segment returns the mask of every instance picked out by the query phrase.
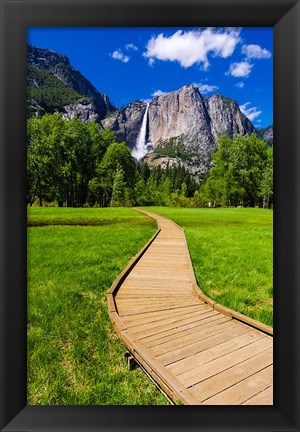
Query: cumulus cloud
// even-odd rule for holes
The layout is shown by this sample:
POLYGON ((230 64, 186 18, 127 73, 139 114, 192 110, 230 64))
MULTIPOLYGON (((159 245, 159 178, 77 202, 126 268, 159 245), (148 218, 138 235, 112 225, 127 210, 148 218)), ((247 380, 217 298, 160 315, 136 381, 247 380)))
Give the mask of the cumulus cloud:
POLYGON ((243 88, 244 86, 244 82, 239 82, 234 85, 239 88, 243 88))
POLYGON ((119 49, 115 50, 111 55, 111 57, 117 60, 121 61, 125 63, 127 63, 130 59, 127 55, 123 54, 121 50, 119 49))
POLYGON ((259 45, 254 44, 250 44, 248 45, 243 45, 242 50, 242 54, 245 54, 248 59, 267 59, 271 58, 271 52, 266 49, 263 48, 259 45))
POLYGON ((197 64, 201 64, 205 70, 209 65, 208 54, 221 57, 226 58, 232 55, 236 46, 240 41, 239 35, 240 29, 233 28, 218 30, 211 28, 207 28, 203 30, 195 30, 187 31, 179 30, 171 36, 167 37, 162 33, 155 37, 152 37, 148 42, 146 48, 146 52, 143 53, 144 57, 148 59, 151 66, 155 60, 168 61, 177 61, 182 67, 187 68, 197 64))
POLYGON ((159 89, 157 90, 150 95, 154 97, 165 95, 167 92, 162 91, 159 89))
POLYGON ((240 106, 240 111, 241 109, 242 113, 246 115, 250 121, 252 121, 258 117, 262 112, 263 111, 259 111, 257 107, 248 107, 250 104, 250 102, 246 102, 246 103, 240 106))
POLYGON ((249 63, 246 61, 241 61, 243 62, 237 63, 237 62, 230 65, 230 69, 229 70, 226 74, 228 75, 232 75, 234 77, 244 77, 244 78, 248 77, 251 72, 253 65, 249 63))
POLYGON ((127 44, 125 46, 126 50, 129 50, 138 51, 138 47, 132 43, 127 44))
POLYGON ((216 91, 218 88, 218 87, 214 85, 210 85, 201 83, 195 83, 196 86, 198 86, 200 93, 205 94, 216 91))

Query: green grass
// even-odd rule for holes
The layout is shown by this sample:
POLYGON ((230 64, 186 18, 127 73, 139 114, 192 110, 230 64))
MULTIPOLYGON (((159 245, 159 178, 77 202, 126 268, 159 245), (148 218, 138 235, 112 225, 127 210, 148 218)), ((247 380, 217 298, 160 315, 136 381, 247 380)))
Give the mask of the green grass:
POLYGON ((126 349, 119 340, 111 324, 107 311, 106 294, 113 281, 134 255, 156 231, 155 223, 148 218, 129 209, 86 209, 30 208, 28 214, 28 317, 28 405, 119 405, 123 404, 140 405, 168 404, 168 402, 139 368, 129 372, 123 360, 126 349))
POLYGON ((272 222, 273 212, 269 210, 249 208, 233 208, 201 209, 150 207, 144 208, 172 219, 184 229, 198 284, 203 292, 218 302, 268 325, 273 325, 273 237, 272 222))
MULTIPOLYGON (((70 225, 88 226, 100 226, 107 225, 111 226, 115 224, 135 224, 149 226, 149 219, 139 213, 127 208, 122 208, 118 207, 112 208, 68 208, 64 207, 60 208, 56 207, 30 207, 28 210, 28 226, 70 225)), ((154 223, 151 227, 155 227, 154 223)))
MULTIPOLYGON (((165 399, 139 368, 129 372, 122 360, 126 349, 115 334, 109 319, 105 295, 111 284, 128 262, 155 232, 156 226, 152 220, 132 210, 122 208, 100 209, 44 208, 29 208, 28 220, 28 404, 45 405, 53 404, 64 405, 144 405, 167 404, 165 399)), ((272 326, 272 211, 257 209, 189 209, 148 207, 148 209, 170 218, 184 228, 197 279, 202 290, 218 302, 272 326)))

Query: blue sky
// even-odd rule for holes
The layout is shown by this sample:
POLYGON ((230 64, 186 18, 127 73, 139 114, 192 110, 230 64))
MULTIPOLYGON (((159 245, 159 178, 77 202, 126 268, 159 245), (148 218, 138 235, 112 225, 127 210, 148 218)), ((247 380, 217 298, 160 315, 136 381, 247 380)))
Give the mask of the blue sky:
POLYGON ((110 99, 118 108, 134 100, 149 100, 155 95, 178 89, 186 84, 192 83, 197 84, 203 96, 209 96, 215 93, 220 93, 237 101, 243 111, 257 127, 265 127, 273 123, 273 28, 171 28, 152 27, 140 28, 59 28, 31 28, 28 32, 28 42, 36 47, 51 49, 69 57, 71 64, 90 80, 97 90, 108 95, 110 99))

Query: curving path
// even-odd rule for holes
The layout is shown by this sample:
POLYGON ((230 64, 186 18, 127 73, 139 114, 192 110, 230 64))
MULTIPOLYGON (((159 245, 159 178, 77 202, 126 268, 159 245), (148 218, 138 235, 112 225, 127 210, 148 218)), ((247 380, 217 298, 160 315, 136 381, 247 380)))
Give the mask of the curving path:
POLYGON ((110 318, 119 336, 140 365, 173 402, 196 405, 273 405, 273 333, 272 328, 233 311, 216 303, 202 293, 197 285, 183 230, 171 220, 149 212, 141 211, 157 221, 159 229, 155 235, 130 263, 113 284, 108 294, 108 303, 110 318))

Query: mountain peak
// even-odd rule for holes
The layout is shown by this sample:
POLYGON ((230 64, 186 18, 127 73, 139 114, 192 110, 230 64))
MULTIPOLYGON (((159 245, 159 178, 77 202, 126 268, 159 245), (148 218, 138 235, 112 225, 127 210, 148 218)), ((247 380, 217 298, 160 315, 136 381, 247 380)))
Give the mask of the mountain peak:
MULTIPOLYGON (((27 60, 28 64, 33 66, 40 70, 46 71, 61 81, 67 89, 71 89, 76 92, 79 96, 78 100, 84 97, 91 98, 96 107, 98 118, 101 119, 105 118, 108 114, 112 112, 116 109, 107 96, 97 91, 90 81, 81 74, 78 70, 71 66, 69 59, 65 56, 54 51, 42 48, 37 48, 31 45, 28 45, 27 52, 27 60)), ((63 105, 59 111, 65 112, 64 111, 63 105)), ((75 103, 72 99, 71 103, 75 103)))
POLYGON ((52 50, 41 48, 34 47, 33 45, 27 45, 27 62, 32 65, 38 67, 39 69, 50 70, 56 65, 61 64, 66 66, 70 66, 70 62, 67 56, 63 55, 52 50))

